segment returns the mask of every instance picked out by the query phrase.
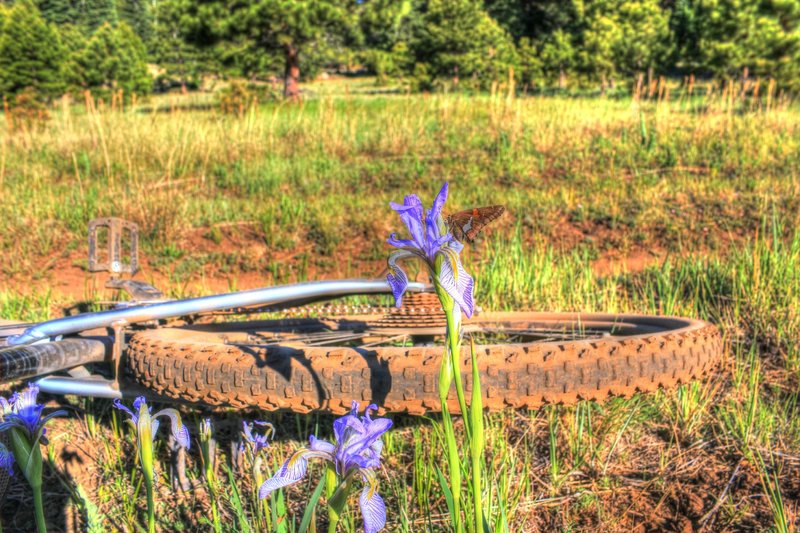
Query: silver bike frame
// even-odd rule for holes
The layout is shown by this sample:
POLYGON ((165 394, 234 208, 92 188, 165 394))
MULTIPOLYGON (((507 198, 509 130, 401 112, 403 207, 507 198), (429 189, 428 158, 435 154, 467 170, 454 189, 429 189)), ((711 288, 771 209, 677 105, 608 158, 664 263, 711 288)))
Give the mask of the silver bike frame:
MULTIPOLYGON (((135 306, 56 319, 32 325, 21 333, 7 338, 7 345, 14 346, 56 340, 62 336, 100 328, 119 328, 132 324, 209 312, 254 307, 283 306, 287 307, 352 295, 369 294, 392 294, 391 286, 384 280, 351 279, 309 282, 173 301, 135 306)), ((41 391, 59 395, 66 394, 110 398, 120 398, 129 394, 143 394, 142 390, 125 391, 120 389, 119 382, 70 370, 72 377, 56 376, 46 376, 36 380, 41 391)), ((412 281, 407 288, 415 293, 431 289, 429 285, 412 281)))
MULTIPOLYGON (((309 282, 202 297, 89 313, 47 321, 29 327, 23 333, 8 337, 7 341, 8 345, 20 345, 49 340, 61 336, 99 328, 108 328, 208 312, 257 306, 289 306, 316 301, 361 294, 392 294, 392 289, 386 280, 349 279, 309 282)), ((408 285, 408 291, 420 292, 429 288, 425 284, 413 282, 408 285)))

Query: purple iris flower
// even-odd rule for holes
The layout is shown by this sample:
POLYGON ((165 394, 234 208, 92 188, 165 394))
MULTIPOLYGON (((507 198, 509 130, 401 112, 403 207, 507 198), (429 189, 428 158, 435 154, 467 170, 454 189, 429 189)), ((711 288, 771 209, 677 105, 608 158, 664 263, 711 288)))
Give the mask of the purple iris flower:
POLYGON ((158 418, 165 416, 169 418, 171 422, 171 429, 172 433, 179 445, 188 450, 190 447, 190 437, 188 429, 182 422, 179 414, 176 410, 171 408, 163 409, 152 415, 152 408, 147 405, 144 396, 139 396, 134 401, 133 406, 134 412, 121 403, 119 399, 114 400, 114 407, 127 413, 131 417, 129 421, 136 430, 141 438, 147 436, 153 443, 160 424, 158 418))
POLYGON ((18 428, 24 433, 30 443, 35 443, 37 440, 47 445, 45 424, 54 417, 66 415, 66 411, 61 410, 42 416, 44 405, 36 402, 39 391, 38 385, 31 384, 21 393, 14 393, 9 400, 0 397, 0 409, 3 413, 0 425, 0 433, 13 428, 18 428))
POLYGON ((409 283, 406 273, 398 264, 398 260, 413 255, 423 259, 435 283, 447 293, 467 316, 471 318, 474 308, 473 294, 474 282, 472 278, 464 269, 459 256, 464 246, 448 231, 442 212, 448 193, 448 184, 444 183, 431 208, 426 210, 418 196, 414 194, 406 196, 403 204, 389 203, 398 214, 409 230, 412 239, 398 239, 394 233, 387 239, 389 244, 400 249, 391 254, 389 258, 389 273, 386 278, 391 287, 398 307, 402 305, 402 297, 409 283), (438 270, 436 262, 439 256, 443 259, 438 270))
POLYGON ((9 475, 13 475, 13 467, 14 459, 13 455, 3 443, 0 443, 0 469, 6 470, 9 475))
POLYGON ((257 420, 253 422, 257 425, 267 427, 266 431, 262 434, 253 432, 254 424, 243 422, 243 431, 245 440, 242 444, 242 448, 244 448, 246 443, 251 447, 253 456, 254 457, 262 450, 267 448, 269 445, 269 439, 274 433, 274 426, 270 423, 257 420))
POLYGON ((365 484, 359 499, 365 529, 367 533, 374 533, 385 527, 386 517, 386 508, 383 500, 377 492, 377 476, 375 469, 380 468, 380 458, 383 445, 381 437, 392 425, 392 421, 385 418, 370 419, 370 411, 378 409, 373 403, 367 407, 363 417, 358 417, 358 403, 353 401, 351 413, 334 421, 335 444, 310 436, 309 446, 298 451, 283 464, 273 476, 262 484, 259 490, 259 498, 266 498, 274 491, 302 480, 306 476, 309 458, 320 458, 333 464, 340 479, 345 480, 352 476, 359 475, 365 484))

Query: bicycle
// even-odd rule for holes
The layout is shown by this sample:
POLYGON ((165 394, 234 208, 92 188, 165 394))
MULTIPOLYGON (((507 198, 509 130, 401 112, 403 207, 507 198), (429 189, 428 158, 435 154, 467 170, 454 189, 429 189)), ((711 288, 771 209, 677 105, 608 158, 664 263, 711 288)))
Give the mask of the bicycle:
MULTIPOLYGON (((0 382, 35 378, 42 392, 111 398, 143 394, 162 399, 212 406, 252 407, 267 410, 347 412, 353 399, 376 403, 388 411, 421 414, 441 408, 436 386, 443 349, 444 316, 436 298, 425 283, 413 283, 403 308, 337 305, 307 307, 310 303, 357 295, 390 294, 389 284, 382 280, 335 280, 302 283, 181 300, 167 300, 154 286, 120 276, 138 271, 138 229, 131 223, 111 218, 91 221, 89 235, 89 271, 111 271, 108 287, 128 292, 131 300, 114 303, 111 309, 32 324, 0 325, 0 341, 8 345, 0 351, 0 382), (245 315, 267 311, 285 313, 282 319, 212 323, 220 315, 245 315), (107 262, 99 260, 99 231, 107 232, 107 262), (131 253, 124 263, 123 243, 131 253)), ((718 361, 722 352, 720 334, 716 326, 691 318, 586 313, 482 312, 464 322, 464 333, 475 340, 487 409, 534 408, 546 403, 571 403, 650 391, 702 378, 718 361)), ((462 355, 466 369, 469 356, 467 342, 462 355)), ((457 412, 458 404, 452 397, 451 411, 457 412)), ((470 388, 471 376, 464 374, 465 385, 470 388)))

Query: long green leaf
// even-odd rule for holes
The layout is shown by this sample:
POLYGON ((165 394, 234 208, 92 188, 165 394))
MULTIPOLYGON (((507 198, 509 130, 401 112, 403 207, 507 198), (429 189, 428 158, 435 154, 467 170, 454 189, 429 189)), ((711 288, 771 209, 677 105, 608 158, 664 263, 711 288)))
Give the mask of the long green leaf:
POLYGON ((448 509, 449 514, 453 516, 455 512, 455 506, 452 493, 448 484, 447 480, 442 471, 437 464, 435 467, 440 486, 444 495, 445 499, 448 509))
POLYGON ((238 524, 238 530, 244 533, 250 533, 250 528, 247 516, 242 503, 236 483, 234 474, 228 465, 224 465, 224 468, 228 476, 230 485, 229 501, 234 510, 238 524))
POLYGON ((315 509, 325 487, 325 476, 322 476, 314 492, 308 502, 300 525, 299 533, 306 533, 313 518, 315 509))

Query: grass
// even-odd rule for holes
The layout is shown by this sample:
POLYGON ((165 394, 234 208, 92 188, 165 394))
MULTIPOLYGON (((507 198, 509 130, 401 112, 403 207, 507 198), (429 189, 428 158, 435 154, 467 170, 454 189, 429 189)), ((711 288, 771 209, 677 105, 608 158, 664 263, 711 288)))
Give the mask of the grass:
MULTIPOLYGON (((800 236, 799 232, 800 111, 793 106, 682 97, 669 102, 595 98, 368 94, 368 86, 355 84, 345 95, 322 85, 303 105, 266 104, 238 118, 214 112, 182 111, 175 96, 148 105, 176 104, 174 112, 56 110, 50 123, 33 132, 0 131, 0 188, 7 213, 0 221, 0 317, 40 321, 76 299, 95 300, 101 297, 83 269, 85 223, 97 216, 120 215, 140 224, 146 277, 177 296, 313 278, 378 274, 387 249, 379 244, 398 226, 385 205, 410 191, 431 198, 444 179, 452 183, 452 209, 490 203, 505 203, 509 212, 466 256, 469 270, 476 275, 478 303, 485 308, 635 312, 698 316, 721 326, 727 347, 723 365, 709 380, 642 397, 487 415, 484 508, 495 530, 613 531, 632 528, 790 531, 797 528, 800 493, 800 425, 797 402, 800 379, 800 236)), ((105 401, 68 398, 77 415, 51 430, 68 434, 97 460, 77 470, 69 465, 63 441, 54 439, 53 466, 70 490, 62 492, 52 520, 69 528, 64 516, 71 512, 93 528, 135 531, 144 516, 131 439, 105 401)), ((427 419, 398 416, 386 443, 381 492, 387 500, 392 531, 446 530, 448 521, 436 469, 442 467, 438 437, 427 419)), ((237 439, 242 413, 216 414, 222 523, 225 532, 255 528, 262 512, 253 502, 250 466, 232 464, 230 443, 237 439)), ((159 527, 171 531, 211 530, 209 503, 202 490, 180 495, 169 491, 167 451, 161 446, 159 527)), ((311 434, 330 436, 330 416, 254 413, 243 418, 271 420, 280 435, 268 454, 270 470, 311 434)), ((313 484, 300 484, 272 503, 269 514, 282 531, 296 531, 313 484)), ((2 510, 3 531, 25 530, 29 515, 8 505, 2 510)), ((198 481, 203 470, 196 446, 189 459, 189 477, 198 481)), ((343 530, 357 529, 361 519, 352 511, 341 520, 343 530)))

